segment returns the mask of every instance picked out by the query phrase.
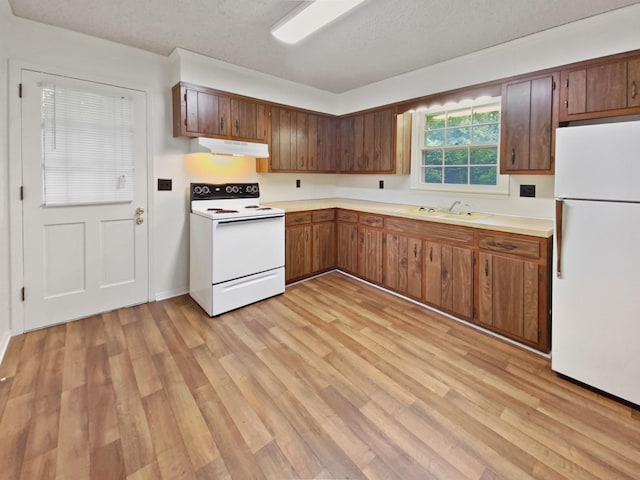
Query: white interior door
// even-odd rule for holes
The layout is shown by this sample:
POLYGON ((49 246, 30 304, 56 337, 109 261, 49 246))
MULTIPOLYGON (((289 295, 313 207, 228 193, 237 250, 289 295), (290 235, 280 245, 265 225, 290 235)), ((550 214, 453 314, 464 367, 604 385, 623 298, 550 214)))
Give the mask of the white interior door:
MULTIPOLYGON (((146 219, 147 203, 147 155, 146 98, 144 92, 110 86, 22 69, 21 76, 23 91, 21 106, 22 157, 24 197, 23 204, 23 239, 25 299, 24 308, 25 330, 31 330, 88 316, 121 307, 148 302, 148 231, 146 219), (127 99, 131 121, 129 150, 132 166, 124 173, 114 171, 113 189, 128 188, 127 198, 100 201, 91 200, 91 190, 96 190, 95 180, 78 178, 77 169, 72 169, 71 176, 75 176, 74 181, 63 187, 81 195, 86 184, 89 201, 77 200, 68 205, 58 205, 45 199, 44 162, 45 140, 42 85, 52 85, 77 91, 90 91, 127 99)), ((102 181, 109 189, 109 179, 102 181)), ((86 175, 109 175, 103 172, 86 175)), ((96 135, 95 130, 85 135, 96 135)))

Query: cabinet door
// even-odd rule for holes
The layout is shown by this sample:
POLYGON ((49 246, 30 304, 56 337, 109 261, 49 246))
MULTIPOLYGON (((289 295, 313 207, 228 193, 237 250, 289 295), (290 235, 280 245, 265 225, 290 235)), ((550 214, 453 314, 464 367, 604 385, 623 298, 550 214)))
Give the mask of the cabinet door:
POLYGON ((419 299, 422 297, 422 241, 418 239, 397 234, 386 233, 384 243, 385 248, 384 257, 383 284, 387 287, 400 293, 419 299))
POLYGON ((316 128, 314 133, 313 148, 316 157, 312 165, 311 155, 312 143, 311 137, 312 133, 311 124, 309 130, 310 137, 309 142, 309 146, 310 150, 309 155, 309 170, 328 172, 336 172, 336 122, 333 118, 321 116, 315 116, 316 128))
POLYGON ((186 116, 185 123, 187 132, 202 135, 223 135, 227 134, 228 120, 225 124, 225 117, 228 116, 229 102, 228 98, 219 96, 214 94, 190 89, 186 89, 185 93, 186 101, 186 116))
POLYGON ((231 130, 230 135, 235 138, 264 141, 265 139, 265 114, 264 105, 259 104, 243 100, 232 98, 230 102, 231 118, 231 130))
POLYGON ((553 75, 508 85, 505 90, 502 103, 502 128, 503 144, 502 153, 502 171, 510 173, 514 171, 538 171, 551 169, 553 121, 553 108, 554 80, 553 75))
POLYGON ((312 270, 311 233, 311 224, 286 227, 285 238, 286 245, 285 272, 286 281, 303 277, 311 274, 312 270))
POLYGON ((339 268, 351 273, 357 273, 358 248, 358 232, 357 223, 337 222, 337 263, 339 268))
POLYGON ((381 230, 374 229, 366 227, 358 226, 358 258, 357 271, 358 275, 367 280, 377 283, 382 283, 382 242, 383 234, 381 230))
POLYGON ((639 58, 628 61, 627 67, 627 88, 628 90, 627 107, 640 107, 640 58, 639 58))
POLYGON ((595 66, 587 68, 586 83, 586 112, 593 112, 618 109, 626 107, 627 97, 627 90, 626 86, 627 78, 627 60, 595 66))
POLYGON ((293 128, 291 123, 295 121, 294 112, 288 109, 276 108, 272 108, 271 113, 271 134, 270 157, 269 161, 273 170, 291 170, 295 169, 296 160, 295 144, 292 136, 293 128))
POLYGON ((338 146, 338 162, 339 170, 343 172, 351 172, 356 170, 355 165, 355 130, 356 124, 355 117, 346 117, 338 120, 337 138, 338 146))
POLYGON ((335 249, 336 245, 335 226, 334 222, 321 223, 313 224, 313 237, 312 260, 312 271, 317 272, 324 271, 335 267, 336 261, 335 249))
POLYGON ((424 256, 425 268, 424 295, 425 301, 433 305, 467 318, 473 318, 473 253, 470 249, 441 244, 434 242, 425 242, 424 256))
POLYGON ((529 167, 530 113, 531 89, 531 82, 527 81, 514 84, 508 85, 506 89, 506 93, 503 99, 503 108, 502 115, 504 120, 503 125, 503 134, 505 138, 505 146, 503 155, 506 155, 505 167, 506 171, 515 170, 525 170, 529 167))
POLYGON ((538 313, 539 281, 538 264, 530 261, 484 253, 480 253, 479 272, 479 305, 478 320, 486 325, 510 335, 535 344, 539 339, 538 313))
POLYGON ((356 117, 356 128, 355 132, 356 152, 356 167, 358 171, 366 172, 385 171, 392 171, 394 162, 394 151, 395 117, 393 109, 382 109, 356 117))
MULTIPOLYGON (((374 112, 373 120, 374 124, 373 133, 373 155, 370 169, 376 171, 392 171, 394 166, 394 146, 395 124, 395 114, 394 109, 384 109, 374 112)), ((368 143, 371 140, 367 139, 368 143)))

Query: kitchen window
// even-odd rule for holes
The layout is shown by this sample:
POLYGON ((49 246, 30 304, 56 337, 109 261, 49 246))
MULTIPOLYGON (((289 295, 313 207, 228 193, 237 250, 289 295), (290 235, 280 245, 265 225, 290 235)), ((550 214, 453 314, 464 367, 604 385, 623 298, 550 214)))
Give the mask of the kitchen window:
POLYGON ((413 112, 412 177, 412 187, 421 189, 475 193, 508 194, 508 177, 499 174, 500 112, 500 97, 475 101, 435 107, 413 112))

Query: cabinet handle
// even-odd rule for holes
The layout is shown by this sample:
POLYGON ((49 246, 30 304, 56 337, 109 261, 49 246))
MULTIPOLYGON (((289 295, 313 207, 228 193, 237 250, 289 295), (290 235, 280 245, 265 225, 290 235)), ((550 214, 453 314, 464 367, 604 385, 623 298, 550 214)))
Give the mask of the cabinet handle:
POLYGON ((237 118, 235 121, 235 127, 236 133, 239 133, 239 121, 237 118))
POLYGON ((637 93, 636 89, 637 89, 636 85, 636 81, 634 79, 631 84, 631 98, 634 99, 635 99, 637 93))
POLYGON ((498 242, 491 242, 490 245, 496 247, 509 251, 516 249, 517 247, 516 245, 498 242))
POLYGON ((485 272, 485 276, 489 277, 488 276, 489 270, 488 259, 485 259, 485 269, 484 267, 485 272))
POLYGON ((512 149, 511 156, 511 164, 514 165, 515 163, 516 154, 515 149, 512 149))
POLYGON ((220 132, 223 132, 224 130, 224 117, 221 117, 220 120, 220 132))
POLYGON ((565 100, 564 103, 565 108, 568 108, 568 100, 565 100))
POLYGON ((429 259, 431 263, 433 260, 433 247, 430 247, 429 259))
POLYGON ((418 245, 414 244, 414 250, 413 248, 414 258, 417 258, 417 246, 418 245))

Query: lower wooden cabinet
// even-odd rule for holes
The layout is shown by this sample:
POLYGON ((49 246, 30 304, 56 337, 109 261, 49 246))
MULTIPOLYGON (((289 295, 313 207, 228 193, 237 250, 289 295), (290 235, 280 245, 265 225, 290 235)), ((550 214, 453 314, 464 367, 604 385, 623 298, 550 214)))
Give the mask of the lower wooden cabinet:
POLYGON ((536 343, 539 337, 538 326, 539 268, 536 263, 519 259, 508 258, 492 254, 480 253, 479 298, 479 310, 478 319, 480 323, 490 326, 509 334, 536 343))
POLYGON ((336 231, 334 219, 334 211, 314 212, 312 216, 312 229, 313 233, 312 238, 312 272, 319 272, 334 268, 336 264, 336 231))
POLYGON ((419 300, 422 298, 423 270, 422 266, 423 252, 421 239, 394 233, 384 233, 384 252, 383 285, 390 289, 419 300))
POLYGON ((342 270, 352 274, 357 274, 358 250, 358 216, 357 212, 338 209, 337 214, 337 267, 342 270))
POLYGON ((311 224, 305 225, 290 226, 286 228, 285 237, 286 252, 285 259, 285 281, 287 282, 292 280, 309 276, 312 272, 311 237, 311 224))
POLYGON ((472 249, 443 244, 437 242, 425 241, 424 293, 423 298, 425 302, 449 312, 468 319, 473 318, 473 271, 473 253, 472 249))
POLYGON ((480 234, 479 243, 480 249, 478 271, 478 309, 477 320, 479 324, 546 352, 550 347, 550 314, 549 310, 550 280, 549 258, 550 254, 550 242, 546 239, 503 234, 480 234))
POLYGON ((335 268, 336 258, 335 211, 330 209, 308 212, 301 212, 286 214, 285 219, 286 230, 285 235, 285 279, 286 283, 335 268))
POLYGON ((383 234, 382 230, 363 226, 358 226, 358 252, 357 275, 366 280, 376 283, 382 283, 382 244, 383 234))

